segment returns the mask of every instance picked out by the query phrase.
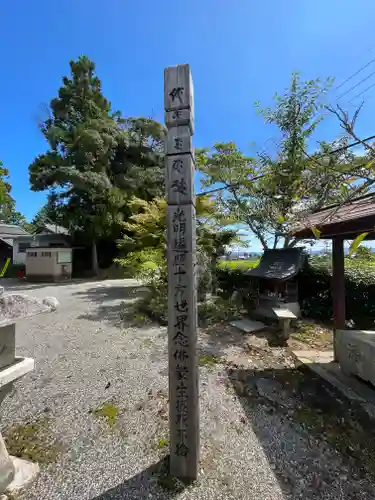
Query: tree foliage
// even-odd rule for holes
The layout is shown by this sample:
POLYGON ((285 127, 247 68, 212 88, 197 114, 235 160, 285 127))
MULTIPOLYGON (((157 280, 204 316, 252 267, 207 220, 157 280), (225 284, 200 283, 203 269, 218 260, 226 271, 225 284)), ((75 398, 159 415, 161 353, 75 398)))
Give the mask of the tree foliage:
MULTIPOLYGON (((139 276, 148 276, 149 272, 154 272, 156 268, 162 268, 166 262, 166 199, 156 198, 149 202, 138 198, 134 198, 130 201, 129 206, 133 214, 123 225, 125 233, 118 246, 124 250, 125 256, 118 261, 133 274, 139 276)), ((213 217, 216 211, 213 201, 206 197, 198 197, 196 201, 197 227, 197 245, 199 250, 203 251, 212 258, 216 259, 224 253, 224 247, 232 243, 236 237, 236 231, 222 229, 213 217)))
POLYGON ((123 220, 130 215, 127 204, 130 197, 136 194, 150 200, 163 189, 161 147, 163 135, 163 127, 151 119, 123 119, 119 111, 113 111, 110 102, 103 96, 101 82, 95 73, 95 64, 84 56, 70 63, 71 73, 70 77, 63 77, 63 85, 59 89, 57 97, 50 101, 50 117, 41 124, 41 130, 49 145, 49 150, 36 158, 29 168, 32 189, 36 191, 54 190, 55 215, 64 226, 70 229, 71 233, 83 232, 91 239, 93 246, 93 268, 97 272, 96 241, 100 238, 118 234, 123 220))
POLYGON ((374 261, 375 255, 371 248, 370 248, 366 246, 358 246, 356 250, 355 251, 354 258, 359 261, 363 262, 367 262, 374 261))
POLYGON ((27 223, 25 217, 21 213, 16 210, 16 205, 15 201, 11 195, 11 186, 8 180, 9 174, 8 170, 4 167, 2 162, 0 160, 0 222, 7 224, 12 224, 17 225, 23 227, 27 230, 27 223))
POLYGON ((203 175, 203 183, 204 188, 220 186, 224 189, 216 193, 216 200, 222 216, 246 226, 260 241, 264 249, 271 247, 275 248, 281 244, 285 247, 294 245, 297 241, 289 236, 292 225, 301 220, 312 211, 334 201, 343 200, 352 189, 353 171, 357 169, 358 159, 344 149, 337 153, 331 153, 340 146, 346 146, 347 136, 333 144, 321 143, 319 151, 312 155, 308 154, 309 140, 323 118, 324 96, 331 83, 330 79, 322 83, 319 79, 303 82, 297 74, 293 74, 290 86, 283 95, 275 95, 273 107, 263 108, 256 102, 256 107, 266 123, 273 125, 278 130, 280 138, 276 154, 272 156, 264 152, 256 158, 247 157, 232 143, 215 143, 212 150, 201 150, 197 155, 199 168, 203 175))

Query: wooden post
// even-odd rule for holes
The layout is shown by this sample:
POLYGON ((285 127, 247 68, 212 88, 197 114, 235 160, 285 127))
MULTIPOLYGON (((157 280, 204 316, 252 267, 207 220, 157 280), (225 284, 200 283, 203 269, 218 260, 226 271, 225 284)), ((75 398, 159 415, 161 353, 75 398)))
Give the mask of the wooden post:
MULTIPOLYGON (((332 265, 333 269, 332 284, 333 314, 334 318, 334 332, 338 329, 345 329, 346 325, 345 322, 346 318, 345 297, 345 275, 344 252, 344 238, 337 236, 332 239, 332 265)), ((336 356, 335 352, 336 348, 335 341, 335 333, 334 335, 334 355, 336 361, 336 356)))
POLYGON ((192 480, 197 479, 199 455, 199 405, 198 382, 197 341, 197 324, 196 239, 195 197, 194 182, 194 156, 192 142, 194 126, 193 87, 189 64, 165 68, 164 76, 165 110, 165 120, 168 131, 165 143, 166 161, 167 233, 168 289, 168 332, 170 428, 170 474, 181 479, 192 480))

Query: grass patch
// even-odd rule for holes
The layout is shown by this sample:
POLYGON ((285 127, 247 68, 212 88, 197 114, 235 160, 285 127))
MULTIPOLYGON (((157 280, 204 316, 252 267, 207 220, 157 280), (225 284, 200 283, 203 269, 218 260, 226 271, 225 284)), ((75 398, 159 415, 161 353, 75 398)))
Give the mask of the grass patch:
POLYGON ((260 259, 256 258, 257 259, 241 260, 223 260, 219 261, 218 266, 219 268, 224 269, 250 269, 258 266, 259 262, 260 259))
POLYGON ((199 359, 199 365, 211 368, 218 364, 222 362, 222 358, 221 357, 210 354, 200 354, 199 359))
POLYGON ((55 462, 62 448, 55 442, 46 442, 48 419, 44 418, 35 422, 24 425, 19 425, 13 426, 6 430, 4 434, 4 438, 9 454, 29 461, 45 464, 55 462))
POLYGON ((146 338, 143 342, 144 347, 151 348, 155 346, 155 342, 151 339, 150 338, 146 338))
POLYGON ((112 403, 105 403, 100 407, 96 409, 92 410, 91 409, 91 413, 96 416, 102 418, 104 418, 109 426, 112 427, 116 424, 118 418, 119 412, 119 410, 117 406, 112 403))
POLYGON ((292 332, 291 337, 292 338, 298 341, 313 345, 318 345, 322 347, 328 347, 332 342, 332 331, 328 331, 327 328, 312 324, 306 323, 297 326, 296 331, 292 332))
POLYGON ((160 439, 158 442, 157 446, 160 450, 164 449, 168 447, 169 443, 168 439, 160 439))
POLYGON ((168 438, 163 438, 157 439, 158 438, 154 439, 151 445, 151 447, 155 450, 157 450, 166 451, 166 450, 169 446, 169 442, 168 438))

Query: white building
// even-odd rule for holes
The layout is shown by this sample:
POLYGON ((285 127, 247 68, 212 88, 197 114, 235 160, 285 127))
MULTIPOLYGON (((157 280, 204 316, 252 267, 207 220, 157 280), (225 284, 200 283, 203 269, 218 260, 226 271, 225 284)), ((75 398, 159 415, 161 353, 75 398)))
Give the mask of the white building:
POLYGON ((70 240, 67 229, 60 226, 49 224, 45 224, 42 232, 30 235, 31 234, 20 235, 15 238, 13 242, 13 263, 18 264, 26 264, 26 250, 32 247, 59 248, 70 247, 70 240))
MULTIPOLYGON (((0 223, 0 269, 2 266, 4 261, 10 257, 15 262, 14 258, 16 254, 17 259, 20 251, 16 242, 19 237, 24 237, 29 238, 31 235, 26 231, 22 228, 16 225, 6 224, 0 223)), ((25 260, 26 253, 26 248, 21 246, 21 252, 23 251, 24 258, 23 263, 25 260)))

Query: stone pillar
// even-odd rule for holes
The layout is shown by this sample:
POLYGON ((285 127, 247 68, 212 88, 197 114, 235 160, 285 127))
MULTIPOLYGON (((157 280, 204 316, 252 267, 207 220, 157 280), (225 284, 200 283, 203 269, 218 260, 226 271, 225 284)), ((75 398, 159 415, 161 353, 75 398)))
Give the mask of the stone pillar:
POLYGON ((170 433, 170 474, 181 479, 192 480, 197 478, 199 455, 199 406, 198 383, 197 340, 196 228, 194 174, 195 167, 192 140, 194 128, 193 86, 189 65, 181 65, 165 69, 164 77, 165 109, 165 120, 168 130, 165 145, 166 161, 167 233, 168 287, 168 335, 169 369, 170 433))
MULTIPOLYGON (((0 431, 0 499, 2 494, 13 480, 15 475, 15 469, 13 461, 9 455, 7 450, 2 436, 0 431)), ((12 384, 7 384, 6 386, 0 389, 0 405, 1 405, 6 395, 10 392, 12 388, 12 384)))

